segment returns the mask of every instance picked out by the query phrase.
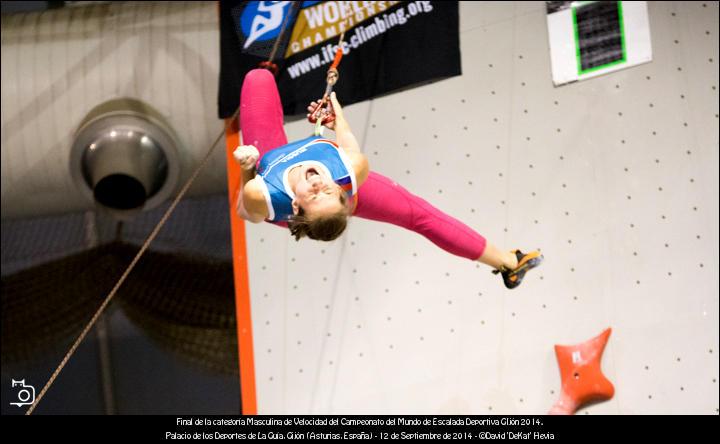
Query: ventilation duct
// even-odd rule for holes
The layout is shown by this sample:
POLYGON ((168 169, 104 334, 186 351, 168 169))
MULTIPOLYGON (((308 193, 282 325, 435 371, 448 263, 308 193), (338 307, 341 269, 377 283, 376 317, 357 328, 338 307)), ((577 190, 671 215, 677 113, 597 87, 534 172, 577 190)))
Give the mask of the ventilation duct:
POLYGON ((138 100, 127 98, 122 98, 103 103, 90 111, 76 131, 70 157, 70 170, 76 187, 101 210, 119 219, 128 219, 140 211, 153 208, 168 198, 175 190, 179 177, 178 139, 170 126, 160 114, 148 105, 138 100))
MULTIPOLYGON (((219 72, 219 50, 217 5, 213 2, 112 2, 80 2, 84 7, 65 7, 41 12, 2 15, 2 55, 4 63, 2 69, 2 158, 0 162, 2 183, 2 220, 45 217, 90 211, 96 208, 93 184, 87 185, 80 168, 71 176, 70 160, 72 147, 79 133, 80 124, 97 105, 128 96, 150 106, 162 117, 148 117, 148 106, 140 106, 143 125, 149 120, 160 128, 171 127, 176 138, 180 168, 174 193, 167 195, 166 202, 173 199, 182 185, 190 178, 206 155, 209 145, 225 125, 216 115, 219 72)), ((229 192, 226 171, 227 153, 218 146, 185 195, 187 199, 229 192)), ((172 183, 174 163, 165 143, 148 135, 168 159, 167 184, 172 183)), ((143 209, 156 205, 155 195, 164 194, 164 188, 153 193, 149 189, 143 209)))

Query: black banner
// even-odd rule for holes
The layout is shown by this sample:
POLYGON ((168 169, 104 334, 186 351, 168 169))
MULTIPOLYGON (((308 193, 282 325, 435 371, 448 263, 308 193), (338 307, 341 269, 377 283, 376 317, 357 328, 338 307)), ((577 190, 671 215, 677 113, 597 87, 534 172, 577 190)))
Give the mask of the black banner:
POLYGON ((457 1, 340 1, 272 2, 220 1, 221 58, 218 112, 220 118, 230 117, 238 107, 240 90, 244 75, 274 54, 273 62, 279 66, 277 80, 285 115, 305 114, 308 103, 321 97, 325 90, 327 70, 333 62, 340 36, 344 32, 342 60, 339 67, 340 77, 334 88, 342 104, 348 105, 424 82, 461 74, 458 5, 457 1))

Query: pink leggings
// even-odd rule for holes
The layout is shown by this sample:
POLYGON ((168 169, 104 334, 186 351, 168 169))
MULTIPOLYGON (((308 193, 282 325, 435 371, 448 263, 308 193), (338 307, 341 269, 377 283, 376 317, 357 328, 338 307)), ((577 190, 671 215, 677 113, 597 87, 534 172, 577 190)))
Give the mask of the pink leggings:
MULTIPOLYGON (((421 198, 414 195, 390 179, 374 172, 370 172, 368 178, 358 190, 358 203, 353 215, 361 218, 384 222, 403 227, 422 235, 444 250, 452 254, 476 261, 483 254, 486 244, 486 239, 463 223, 437 209, 421 198)), ((255 145, 260 152, 261 157, 271 149, 287 144, 287 139, 283 127, 283 113, 279 95, 274 78, 268 70, 255 69, 249 72, 246 76, 242 87, 241 98, 240 123, 243 139, 242 143, 255 145)), ((284 222, 276 225, 287 226, 284 222)))

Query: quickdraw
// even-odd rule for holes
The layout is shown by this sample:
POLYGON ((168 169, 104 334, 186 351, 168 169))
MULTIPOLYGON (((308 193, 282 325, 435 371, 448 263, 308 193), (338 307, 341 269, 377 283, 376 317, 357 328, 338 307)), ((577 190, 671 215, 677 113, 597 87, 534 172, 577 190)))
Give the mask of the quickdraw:
POLYGON ((275 59, 275 56, 278 49, 278 45, 285 35, 286 27, 291 16, 293 16, 295 9, 299 4, 298 2, 291 2, 289 12, 285 14, 279 34, 275 40, 272 50, 269 57, 267 61, 263 61, 259 63, 258 67, 262 69, 266 69, 272 72, 273 76, 277 76, 279 69, 278 65, 272 61, 275 59))
POLYGON ((270 61, 264 61, 259 63, 258 67, 262 69, 266 69, 272 72, 274 76, 277 76, 279 70, 278 65, 270 61))
POLYGON ((308 117, 309 122, 315 124, 316 128, 315 134, 319 133, 323 125, 333 122, 336 118, 330 100, 330 95, 334 86, 339 78, 339 72, 337 68, 339 64, 343 54, 342 48, 343 44, 344 33, 341 34, 334 60, 327 72, 326 81, 327 85, 322 98, 310 113, 308 117))

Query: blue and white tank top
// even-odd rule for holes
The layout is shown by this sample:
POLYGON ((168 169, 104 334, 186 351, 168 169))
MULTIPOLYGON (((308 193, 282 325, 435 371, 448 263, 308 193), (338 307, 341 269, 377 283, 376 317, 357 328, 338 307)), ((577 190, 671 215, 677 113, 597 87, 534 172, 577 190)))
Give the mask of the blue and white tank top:
POLYGON ((269 213, 267 220, 275 222, 288 220, 293 214, 292 201, 295 196, 288 181, 288 175, 291 169, 300 165, 309 165, 315 168, 321 169, 339 185, 346 192, 349 199, 357 193, 357 182, 351 162, 341 148, 333 141, 317 136, 312 136, 305 139, 285 145, 267 152, 260 160, 258 164, 256 177, 263 189, 269 213))

